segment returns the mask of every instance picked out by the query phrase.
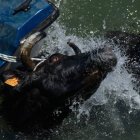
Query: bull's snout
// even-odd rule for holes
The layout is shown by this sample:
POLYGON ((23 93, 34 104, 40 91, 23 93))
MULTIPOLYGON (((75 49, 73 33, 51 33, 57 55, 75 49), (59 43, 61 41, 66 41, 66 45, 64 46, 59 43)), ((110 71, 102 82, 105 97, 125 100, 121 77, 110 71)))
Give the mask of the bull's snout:
POLYGON ((112 67, 115 67, 117 63, 117 58, 115 54, 112 49, 112 48, 107 47, 109 48, 104 48, 104 50, 99 56, 101 63, 102 64, 101 67, 103 67, 104 70, 110 71, 114 68, 112 67))
POLYGON ((115 54, 111 48, 108 47, 100 49, 95 52, 96 51, 91 52, 93 53, 93 55, 91 54, 92 57, 91 58, 92 62, 95 62, 93 63, 102 70, 108 72, 112 71, 112 69, 116 66, 117 62, 117 58, 115 54))

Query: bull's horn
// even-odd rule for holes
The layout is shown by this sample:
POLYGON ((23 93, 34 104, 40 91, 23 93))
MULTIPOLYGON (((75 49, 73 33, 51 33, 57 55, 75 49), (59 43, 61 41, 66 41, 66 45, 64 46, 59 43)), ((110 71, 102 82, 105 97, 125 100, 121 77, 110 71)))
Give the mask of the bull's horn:
POLYGON ((33 61, 32 61, 30 57, 31 51, 34 45, 38 42, 47 35, 45 34, 47 33, 42 32, 44 33, 38 32, 37 32, 33 34, 26 39, 22 42, 21 43, 21 48, 20 55, 22 64, 26 67, 32 70, 34 69, 35 65, 33 61))

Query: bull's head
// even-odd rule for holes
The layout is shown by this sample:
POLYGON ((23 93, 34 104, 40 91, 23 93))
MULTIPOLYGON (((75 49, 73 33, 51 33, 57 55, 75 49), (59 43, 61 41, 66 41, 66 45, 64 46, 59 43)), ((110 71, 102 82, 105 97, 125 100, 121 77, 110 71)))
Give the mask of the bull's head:
MULTIPOLYGON (((116 57, 111 48, 107 48, 97 49, 90 52, 81 53, 80 49, 73 43, 69 42, 68 41, 69 46, 74 50, 75 54, 76 55, 69 56, 57 53, 52 55, 46 60, 39 65, 36 66, 32 60, 30 58, 30 53, 33 46, 31 43, 23 47, 22 51, 21 52, 21 59, 26 68, 27 67, 28 67, 34 71, 30 74, 30 75, 20 86, 21 90, 24 87, 32 86, 38 87, 43 92, 45 92, 48 97, 55 98, 70 97, 68 96, 74 95, 79 91, 84 90, 88 93, 89 90, 93 90, 95 91, 97 89, 101 82, 106 76, 108 72, 112 71, 112 68, 116 65, 117 61, 116 57)), ((88 99, 88 95, 84 97, 88 99)))
MULTIPOLYGON (((6 116, 19 127, 27 124, 28 126, 29 120, 32 122, 34 117, 35 123, 40 113, 43 124, 48 125, 47 123, 52 126, 52 121, 56 120, 56 116, 52 116, 52 112, 59 107, 63 110, 63 114, 67 114, 72 100, 79 95, 85 100, 91 96, 95 92, 99 86, 101 82, 112 69, 116 65, 117 61, 116 57, 112 50, 108 48, 97 49, 90 52, 81 53, 80 49, 73 43, 69 42, 68 41, 68 45, 75 51, 75 55, 69 56, 57 53, 52 55, 48 58, 42 62, 37 64, 31 60, 30 55, 31 50, 35 43, 37 39, 29 38, 29 42, 26 41, 23 45, 21 49, 21 60, 24 66, 25 67, 31 69, 25 73, 21 72, 23 78, 19 79, 19 84, 11 90, 8 90, 8 92, 12 92, 12 94, 5 94, 4 105, 4 109, 7 114, 6 116), (42 118, 44 116, 45 120, 43 122, 42 118)), ((40 35, 38 34, 37 40, 41 38, 40 35)), ((18 77, 21 74, 18 70, 18 77)), ((15 81, 13 85, 18 84, 15 81)), ((65 115, 62 115, 62 120, 65 115)))

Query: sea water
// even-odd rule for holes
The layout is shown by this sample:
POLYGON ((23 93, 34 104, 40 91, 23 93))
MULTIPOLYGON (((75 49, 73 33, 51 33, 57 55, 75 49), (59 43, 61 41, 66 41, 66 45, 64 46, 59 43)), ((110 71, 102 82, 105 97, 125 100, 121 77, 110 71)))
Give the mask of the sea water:
POLYGON ((42 47, 42 51, 47 52, 46 57, 53 53, 58 52, 65 54, 70 55, 74 54, 73 50, 67 45, 67 41, 70 40, 78 45, 82 52, 89 51, 104 45, 110 46, 113 48, 118 60, 117 66, 114 69, 114 71, 110 72, 107 76, 102 82, 98 90, 83 105, 80 105, 78 109, 76 109, 72 106, 73 113, 69 115, 57 129, 51 130, 52 134, 49 138, 44 135, 44 133, 38 134, 34 137, 30 136, 26 136, 25 134, 19 132, 15 133, 12 129, 6 126, 4 121, 1 119, 0 128, 0 139, 7 140, 16 140, 14 139, 25 140, 39 139, 43 140, 47 139, 54 140, 140 140, 140 98, 139 91, 135 89, 135 85, 132 83, 137 79, 134 79, 132 75, 128 73, 124 66, 125 61, 127 61, 127 57, 119 52, 120 51, 116 45, 112 43, 108 43, 106 39, 104 39, 103 35, 106 31, 111 30, 118 30, 130 32, 139 33, 140 27, 140 14, 139 10, 140 0, 72 0, 52 0, 59 7, 60 11, 60 17, 47 31, 47 36, 43 42, 41 43, 42 47))

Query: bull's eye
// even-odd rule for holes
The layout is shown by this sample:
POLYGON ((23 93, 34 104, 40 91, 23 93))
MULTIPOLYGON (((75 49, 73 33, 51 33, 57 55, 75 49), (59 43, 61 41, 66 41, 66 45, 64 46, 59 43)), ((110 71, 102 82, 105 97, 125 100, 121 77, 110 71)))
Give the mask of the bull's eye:
POLYGON ((63 56, 62 54, 55 54, 51 56, 50 59, 50 63, 56 63, 62 60, 63 56))
POLYGON ((56 56, 55 56, 51 58, 50 61, 51 63, 55 63, 59 62, 60 58, 56 56))
POLYGON ((54 57, 52 61, 52 62, 56 62, 60 60, 59 59, 58 57, 54 57))

